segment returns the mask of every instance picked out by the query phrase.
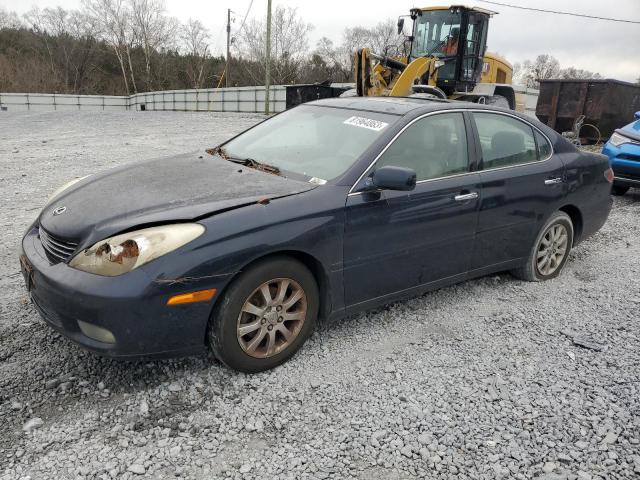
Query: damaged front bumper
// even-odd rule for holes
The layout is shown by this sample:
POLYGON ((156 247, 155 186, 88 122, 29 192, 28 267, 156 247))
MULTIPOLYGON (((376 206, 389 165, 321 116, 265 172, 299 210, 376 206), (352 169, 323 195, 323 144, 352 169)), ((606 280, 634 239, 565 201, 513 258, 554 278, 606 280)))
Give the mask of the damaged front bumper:
MULTIPOLYGON (((137 269, 117 277, 107 277, 84 272, 71 268, 65 263, 52 264, 48 259, 38 236, 38 230, 35 225, 25 235, 22 242, 21 268, 32 303, 46 322, 53 328, 84 348, 105 356, 124 358, 147 357, 170 357, 199 353, 205 350, 206 331, 214 301, 168 306, 166 301, 173 295, 188 291, 194 285, 187 285, 155 281, 144 269, 137 269)), ((197 288, 215 288, 220 292, 226 279, 215 277, 199 284, 197 288)))

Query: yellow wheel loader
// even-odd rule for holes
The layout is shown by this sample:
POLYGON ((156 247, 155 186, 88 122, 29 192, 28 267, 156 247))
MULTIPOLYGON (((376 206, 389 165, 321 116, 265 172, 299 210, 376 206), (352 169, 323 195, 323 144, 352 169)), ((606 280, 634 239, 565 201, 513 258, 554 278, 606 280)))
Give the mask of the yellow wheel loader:
POLYGON ((489 18, 496 13, 485 9, 461 6, 413 8, 408 16, 401 16, 398 21, 398 34, 406 36, 402 53, 394 56, 376 54, 367 48, 360 49, 355 53, 354 62, 356 88, 354 93, 360 96, 401 96, 420 95, 490 104, 516 110, 516 94, 511 84, 513 68, 507 61, 486 51, 489 18))

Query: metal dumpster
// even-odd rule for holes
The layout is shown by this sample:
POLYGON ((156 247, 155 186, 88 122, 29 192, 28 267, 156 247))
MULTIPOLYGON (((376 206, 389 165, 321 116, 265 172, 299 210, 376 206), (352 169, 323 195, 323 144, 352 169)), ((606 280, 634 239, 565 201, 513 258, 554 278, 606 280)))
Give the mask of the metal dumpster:
POLYGON ((327 84, 309 84, 305 85, 292 85, 286 86, 286 110, 300 104, 319 99, 338 97, 348 89, 343 87, 333 87, 327 84))
MULTIPOLYGON (((600 130, 603 141, 609 138, 614 130, 633 120, 635 111, 640 110, 640 85, 611 79, 593 80, 576 80, 572 79, 560 80, 551 79, 540 81, 540 91, 536 108, 536 115, 538 119, 560 133, 572 130, 575 120, 581 115, 585 115, 584 124, 593 124, 600 130)), ((586 126, 580 132, 580 138, 593 142, 598 140, 597 132, 593 129, 586 126)))

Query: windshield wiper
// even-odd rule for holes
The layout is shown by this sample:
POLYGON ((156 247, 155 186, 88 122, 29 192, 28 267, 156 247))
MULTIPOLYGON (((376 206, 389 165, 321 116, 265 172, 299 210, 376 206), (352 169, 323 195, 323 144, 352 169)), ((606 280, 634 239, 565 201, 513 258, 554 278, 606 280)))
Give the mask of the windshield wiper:
POLYGON ((278 175, 280 174, 280 170, 278 167, 263 163, 256 160, 252 158, 243 158, 243 159, 231 157, 227 157, 227 160, 258 170, 267 172, 268 173, 272 173, 278 175))
POLYGON ((217 155, 226 160, 246 166, 258 170, 277 175, 280 175, 281 171, 278 167, 263 163, 256 160, 252 158, 238 158, 230 156, 223 147, 218 147, 206 151, 212 155, 217 155))

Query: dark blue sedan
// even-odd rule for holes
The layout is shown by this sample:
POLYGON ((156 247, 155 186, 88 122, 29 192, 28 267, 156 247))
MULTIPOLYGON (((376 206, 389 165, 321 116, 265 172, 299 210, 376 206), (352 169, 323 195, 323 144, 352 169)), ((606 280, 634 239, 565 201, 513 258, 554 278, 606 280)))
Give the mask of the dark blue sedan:
POLYGON ((111 357, 170 356, 202 352, 209 346, 220 360, 232 368, 250 373, 272 368, 292 356, 309 336, 318 318, 340 317, 492 272, 509 271, 528 281, 550 280, 560 274, 574 245, 601 228, 610 212, 612 172, 604 155, 581 152, 542 123, 510 111, 464 103, 439 102, 416 98, 345 98, 312 102, 270 118, 212 150, 128 165, 84 178, 56 192, 22 240, 21 266, 31 299, 48 324, 85 348, 111 357))

